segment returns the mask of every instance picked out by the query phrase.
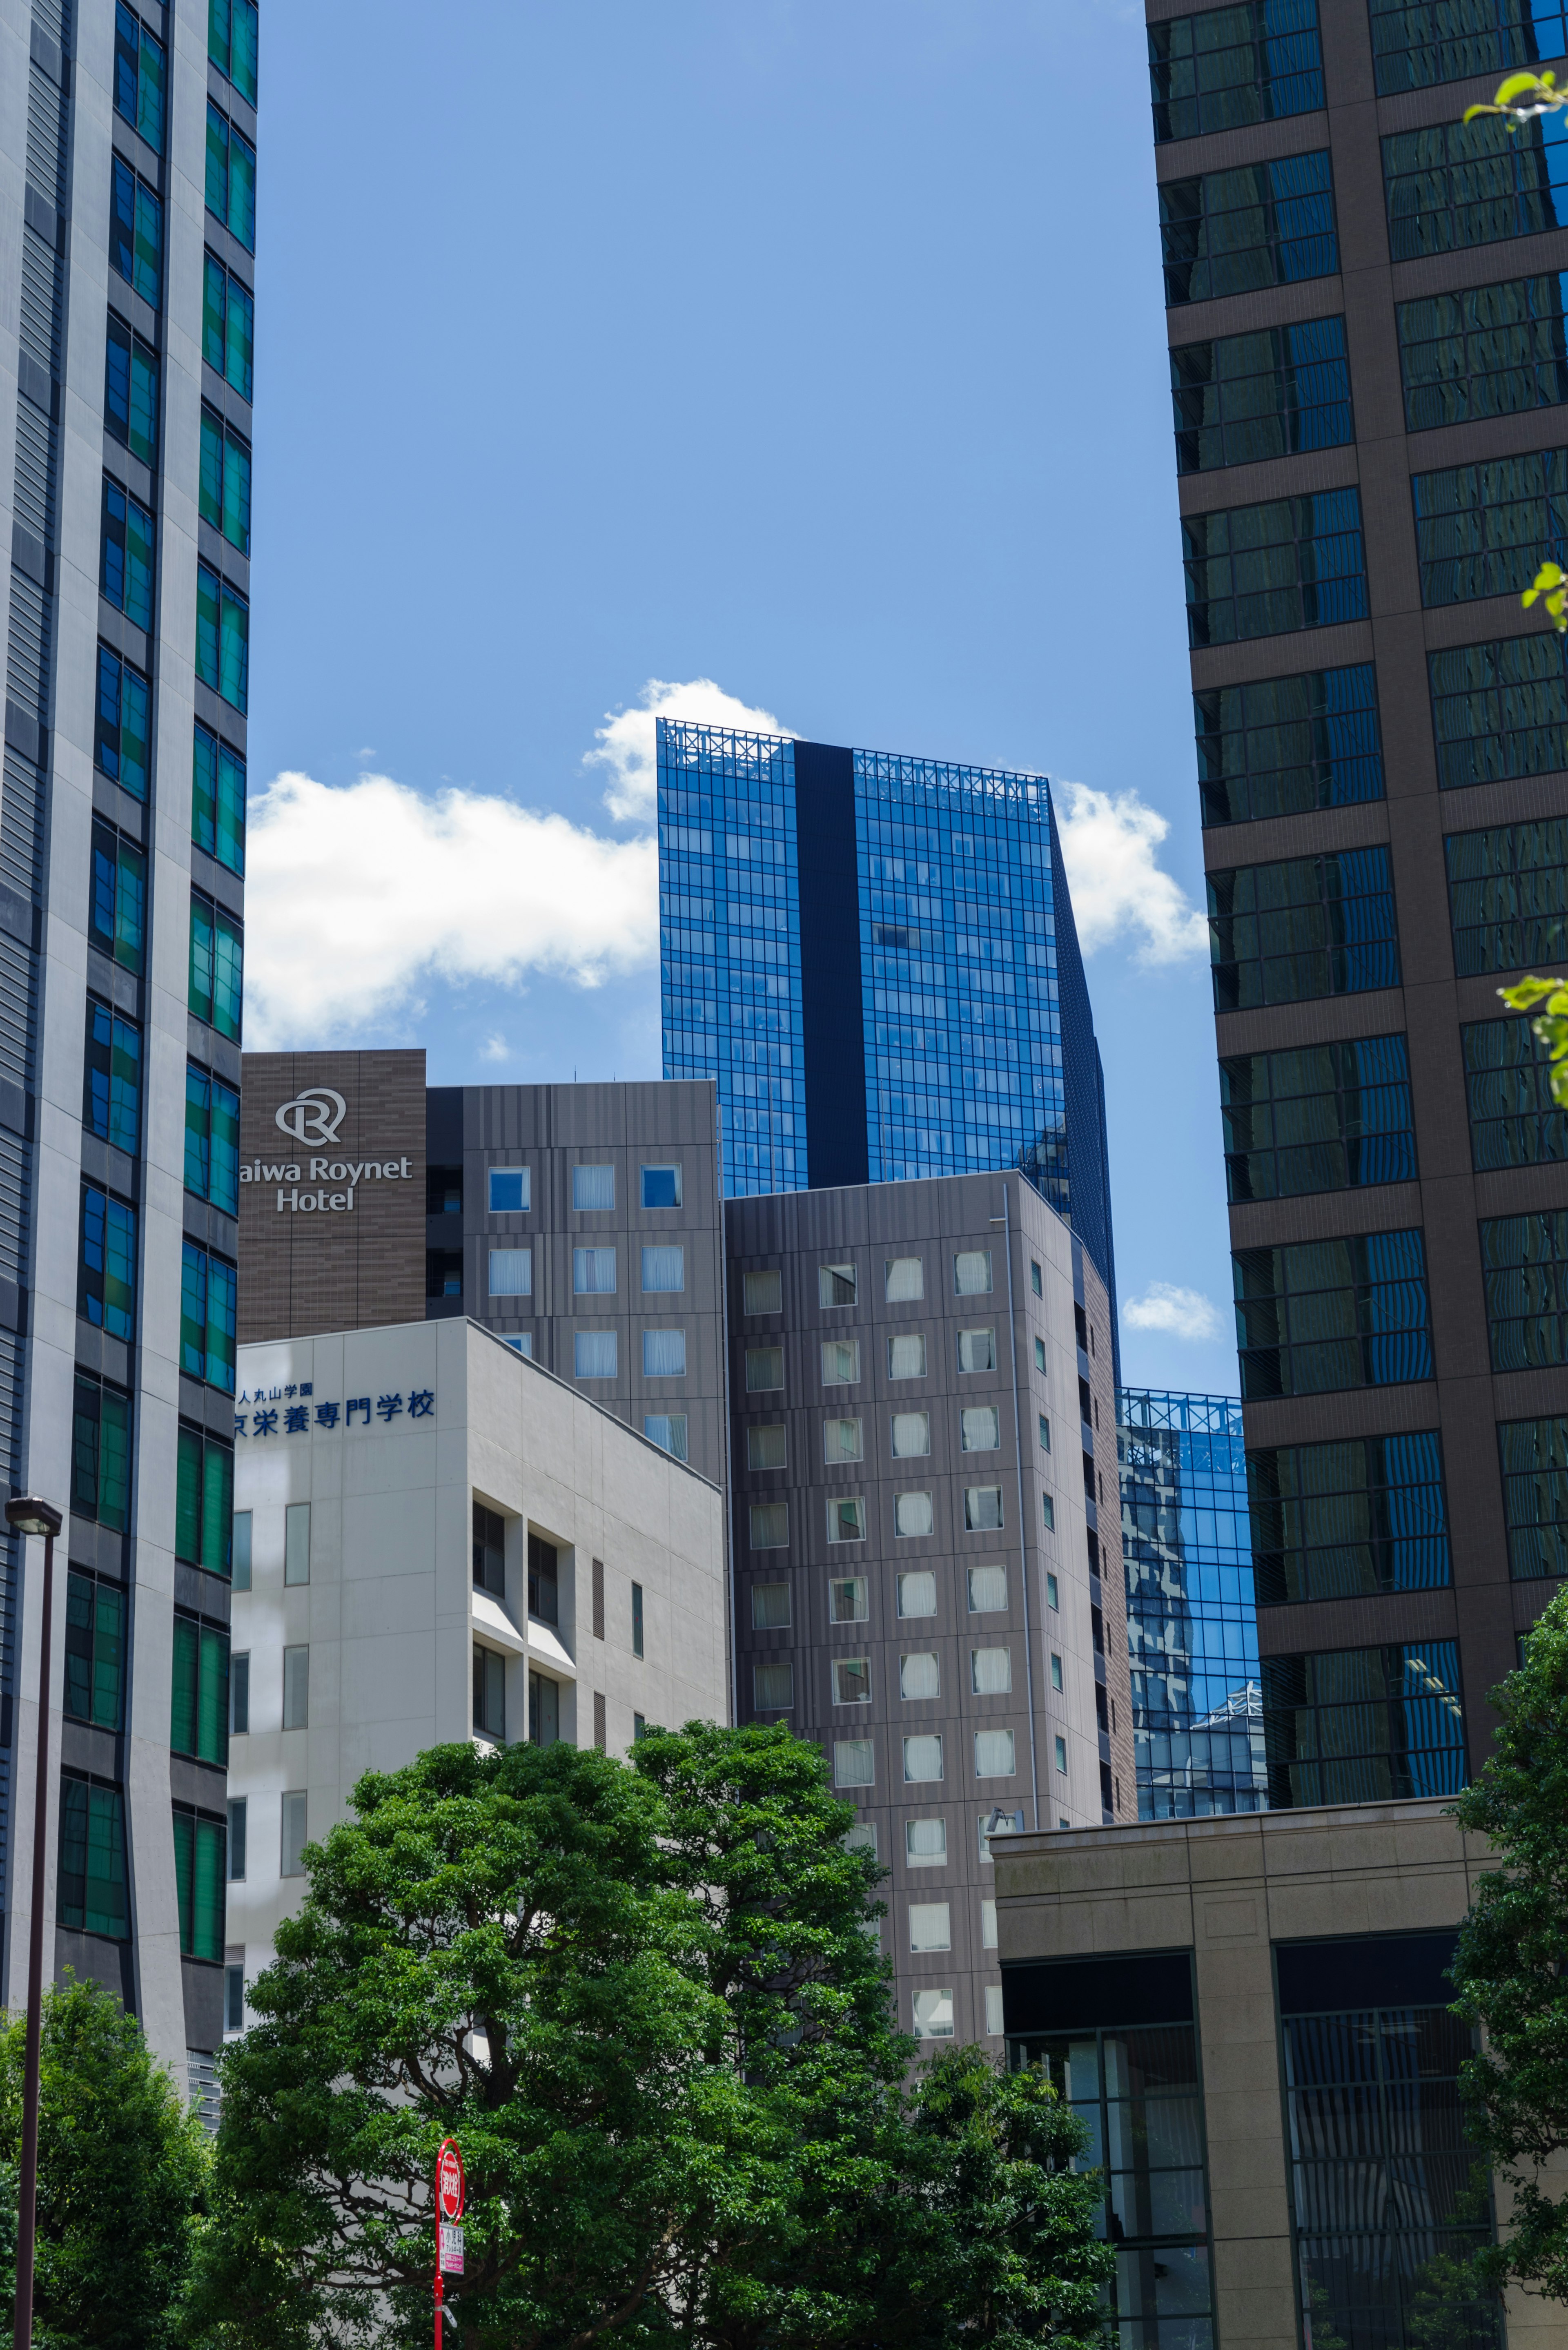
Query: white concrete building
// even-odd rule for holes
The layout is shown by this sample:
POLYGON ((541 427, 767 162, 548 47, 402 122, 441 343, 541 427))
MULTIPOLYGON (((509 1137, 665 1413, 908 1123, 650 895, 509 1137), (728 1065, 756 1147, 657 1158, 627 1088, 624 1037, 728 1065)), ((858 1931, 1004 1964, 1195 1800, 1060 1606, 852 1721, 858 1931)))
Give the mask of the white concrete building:
POLYGON ((348 1814, 351 1788, 366 1769, 394 1769, 438 1742, 560 1738, 624 1752, 642 1722, 731 1718, 722 1492, 574 1388, 471 1321, 447 1320, 253 1345, 240 1349, 236 1407, 235 1566, 231 1659, 226 2029, 242 2025, 241 1985, 267 1962, 276 1924, 301 1898, 300 1849, 348 1814))

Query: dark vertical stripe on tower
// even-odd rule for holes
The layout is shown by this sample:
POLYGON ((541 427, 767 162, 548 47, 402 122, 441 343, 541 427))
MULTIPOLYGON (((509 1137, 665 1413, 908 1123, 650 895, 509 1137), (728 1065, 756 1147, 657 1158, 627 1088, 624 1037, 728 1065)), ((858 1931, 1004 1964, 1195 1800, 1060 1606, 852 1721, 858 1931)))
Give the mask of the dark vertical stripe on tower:
POLYGON ((869 1178, 853 752, 848 749, 797 741, 794 747, 808 1185, 811 1189, 865 1183, 869 1178))

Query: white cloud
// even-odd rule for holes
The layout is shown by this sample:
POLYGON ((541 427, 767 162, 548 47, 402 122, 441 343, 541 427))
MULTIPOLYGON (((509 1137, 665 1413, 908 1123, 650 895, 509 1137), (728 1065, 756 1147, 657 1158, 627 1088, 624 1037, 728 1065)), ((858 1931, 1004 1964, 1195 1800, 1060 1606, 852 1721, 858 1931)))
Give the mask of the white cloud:
POLYGON ((504 1037, 497 1032, 489 1035, 480 1048, 480 1058, 495 1063, 505 1062, 510 1056, 510 1048, 504 1037))
POLYGON ((1170 828, 1167 819, 1129 790, 1115 796, 1082 784, 1067 783, 1053 786, 1077 933, 1085 954, 1128 933, 1139 936, 1135 960, 1145 966, 1169 963, 1208 952, 1207 920, 1190 902, 1176 880, 1158 868, 1155 853, 1170 828))
POLYGON ((1122 1322, 1131 1328, 1163 1332, 1180 1339, 1198 1341, 1215 1339, 1221 1335, 1218 1309, 1203 1294, 1158 1281, 1150 1283, 1143 1297, 1127 1301, 1122 1308, 1122 1322))
POLYGON ((248 827, 246 1044, 261 1049, 320 1043, 413 1008, 421 979, 515 984, 535 970, 587 987, 657 963, 657 845, 649 836, 619 842, 501 797, 452 788, 426 798, 385 775, 367 775, 347 787, 330 788, 300 773, 283 773, 251 805, 248 827))
POLYGON ((604 802, 617 821, 652 821, 657 804, 656 719, 664 715, 742 732, 784 734, 793 733, 767 711, 747 705, 704 677, 680 684, 649 679, 635 706, 606 714, 606 723, 595 732, 597 747, 585 754, 585 764, 601 764, 611 774, 604 802))

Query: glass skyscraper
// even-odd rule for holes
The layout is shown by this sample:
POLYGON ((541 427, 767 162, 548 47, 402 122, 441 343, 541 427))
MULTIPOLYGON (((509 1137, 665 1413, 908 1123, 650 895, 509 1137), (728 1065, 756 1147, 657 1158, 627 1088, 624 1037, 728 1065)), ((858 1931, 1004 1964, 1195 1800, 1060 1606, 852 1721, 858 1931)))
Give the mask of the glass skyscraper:
POLYGON ((1119 1395, 1117 1443, 1139 1817, 1159 1819, 1259 1810, 1266 1806, 1267 1784, 1241 1399, 1123 1388, 1119 1395))
POLYGON ((1020 1167, 1071 1224, 1114 1291, 1103 1079, 1046 779, 660 720, 658 742, 664 1076, 717 1079, 727 1194, 733 1196, 1020 1167))

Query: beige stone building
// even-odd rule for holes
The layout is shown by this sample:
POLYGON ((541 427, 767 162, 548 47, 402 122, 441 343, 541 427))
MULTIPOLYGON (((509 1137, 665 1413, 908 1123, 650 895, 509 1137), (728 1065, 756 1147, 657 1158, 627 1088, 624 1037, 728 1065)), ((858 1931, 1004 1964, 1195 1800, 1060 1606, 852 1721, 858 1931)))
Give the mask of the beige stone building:
MULTIPOLYGON (((1455 2296, 1452 2266, 1495 2222, 1465 2143, 1455 2076, 1471 2037, 1446 2011, 1453 1992, 1443 1973, 1488 1850, 1431 1799, 1021 1835, 995 1853, 999 1945, 1010 2061, 1045 2063, 1092 2132, 1090 2159, 1108 2172, 1109 2230, 1121 2250, 1115 2294, 1122 2350, 1405 2350, 1438 2337, 1449 2350, 1485 2350, 1503 2338, 1495 2313, 1455 2296)), ((1559 2350, 1568 2333, 1562 2306, 1514 2293, 1505 2313, 1507 2350, 1559 2350)))

